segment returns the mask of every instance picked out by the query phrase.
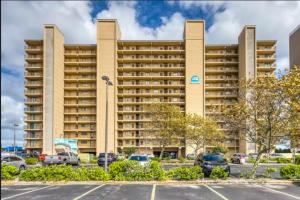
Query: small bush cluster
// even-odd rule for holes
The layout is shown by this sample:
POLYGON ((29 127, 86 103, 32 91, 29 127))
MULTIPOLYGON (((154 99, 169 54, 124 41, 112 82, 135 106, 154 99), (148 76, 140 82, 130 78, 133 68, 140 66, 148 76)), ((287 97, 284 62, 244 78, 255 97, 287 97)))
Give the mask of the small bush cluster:
POLYGON ((3 164, 1 164, 1 179, 4 180, 14 180, 17 176, 19 173, 18 167, 17 169, 15 166, 14 166, 3 164))
POLYGON ((284 166, 280 168, 280 173, 281 177, 288 179, 296 179, 300 178, 300 165, 291 165, 293 164, 285 166, 284 166))
POLYGON ((134 161, 124 160, 126 161, 119 161, 112 163, 109 167, 109 173, 110 177, 112 180, 123 181, 123 180, 130 181, 139 181, 160 180, 165 180, 166 178, 166 173, 163 169, 161 165, 161 164, 156 161, 153 161, 148 164, 144 165, 146 166, 141 166, 138 162, 134 161))
MULTIPOLYGON (((257 159, 251 157, 247 159, 247 162, 250 163, 254 163, 256 160, 257 159)), ((268 161, 269 160, 265 158, 261 158, 259 163, 267 163, 268 161)))
POLYGON ((229 173, 225 171, 222 167, 216 167, 214 168, 213 169, 210 175, 211 180, 212 179, 227 179, 229 175, 229 173))
POLYGON ((246 172, 241 172, 240 175, 241 179, 242 178, 250 179, 251 177, 251 171, 244 171, 246 172))
POLYGON ((263 173, 262 175, 264 176, 262 177, 271 178, 271 174, 277 171, 277 169, 272 167, 267 167, 263 173))
POLYGON ((199 166, 196 166, 192 167, 180 167, 173 169, 172 169, 167 172, 167 176, 172 179, 177 180, 196 180, 204 177, 204 173, 203 175, 202 170, 199 166))
POLYGON ((292 159, 290 158, 286 158, 278 157, 280 158, 276 158, 276 162, 279 163, 291 163, 292 159))
POLYGON ((32 157, 28 158, 25 158, 25 161, 27 165, 35 165, 39 162, 38 158, 32 157))
POLYGON ((161 162, 161 159, 158 157, 154 157, 150 159, 152 160, 150 161, 154 161, 161 162))
POLYGON ((50 166, 42 167, 30 168, 32 169, 22 171, 19 177, 21 179, 19 180, 28 181, 64 181, 62 180, 71 181, 86 181, 90 180, 105 181, 109 179, 109 177, 105 171, 101 168, 74 168, 71 166, 56 165, 52 165, 50 166))

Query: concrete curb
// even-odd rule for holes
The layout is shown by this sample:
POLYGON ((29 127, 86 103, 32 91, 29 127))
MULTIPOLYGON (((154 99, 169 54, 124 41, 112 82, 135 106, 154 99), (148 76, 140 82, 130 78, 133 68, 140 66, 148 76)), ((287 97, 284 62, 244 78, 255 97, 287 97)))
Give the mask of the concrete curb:
POLYGON ((1 184, 6 186, 15 185, 39 185, 43 184, 48 185, 64 185, 68 184, 81 185, 81 184, 86 185, 91 185, 108 184, 115 185, 130 184, 153 185, 153 184, 160 185, 204 185, 221 184, 225 185, 238 184, 286 184, 284 185, 293 184, 300 184, 300 179, 294 180, 284 180, 262 179, 242 179, 236 180, 232 179, 224 180, 208 180, 202 179, 204 180, 188 181, 175 181, 171 180, 167 181, 103 181, 49 181, 32 181, 28 182, 24 181, 16 181, 18 180, 12 181, 1 181, 1 184))

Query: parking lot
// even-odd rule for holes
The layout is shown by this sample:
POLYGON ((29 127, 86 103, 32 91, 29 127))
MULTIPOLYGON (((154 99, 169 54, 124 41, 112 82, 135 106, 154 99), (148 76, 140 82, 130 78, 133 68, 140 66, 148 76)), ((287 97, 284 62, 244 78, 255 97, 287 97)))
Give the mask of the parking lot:
POLYGON ((143 200, 164 200, 168 199, 175 200, 187 200, 191 199, 210 200, 236 200, 240 199, 247 200, 257 199, 272 200, 300 200, 300 185, 295 184, 287 185, 263 185, 251 184, 229 185, 160 185, 124 184, 120 185, 108 184, 93 185, 79 184, 68 184, 64 185, 27 185, 1 186, 1 199, 5 200, 8 199, 22 199, 42 200, 47 199, 56 200, 76 200, 80 199, 85 200, 143 200))

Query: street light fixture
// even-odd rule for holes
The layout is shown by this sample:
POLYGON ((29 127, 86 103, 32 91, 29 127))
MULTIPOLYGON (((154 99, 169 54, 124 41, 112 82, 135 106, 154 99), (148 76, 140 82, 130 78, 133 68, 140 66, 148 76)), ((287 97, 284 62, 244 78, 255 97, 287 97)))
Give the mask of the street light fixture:
POLYGON ((14 148, 14 154, 16 154, 16 137, 15 130, 17 126, 20 126, 18 124, 14 124, 13 126, 14 134, 14 146, 13 144, 14 148))
POLYGON ((107 173, 107 161, 108 157, 107 153, 108 143, 108 86, 112 86, 113 85, 108 76, 105 75, 100 78, 105 81, 106 85, 106 103, 105 124, 105 170, 107 173))

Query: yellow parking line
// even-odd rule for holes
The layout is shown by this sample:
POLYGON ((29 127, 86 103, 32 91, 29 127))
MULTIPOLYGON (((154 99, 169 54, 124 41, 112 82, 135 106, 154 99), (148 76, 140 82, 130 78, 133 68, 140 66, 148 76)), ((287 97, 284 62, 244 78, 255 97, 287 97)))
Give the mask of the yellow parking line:
POLYGON ((0 198, 3 200, 9 199, 19 196, 30 193, 44 189, 51 187, 53 187, 53 184, 52 186, 48 186, 40 188, 33 190, 18 194, 8 197, 4 198, 0 198))
POLYGON ((224 196, 220 193, 215 190, 207 185, 204 185, 204 186, 213 192, 224 200, 230 200, 224 196))
POLYGON ((77 197, 72 200, 77 200, 83 197, 92 192, 101 187, 105 185, 106 184, 101 184, 103 185, 100 185, 92 189, 77 197))
POLYGON ((152 189, 151 196, 151 200, 154 200, 155 198, 156 184, 154 184, 152 189))

